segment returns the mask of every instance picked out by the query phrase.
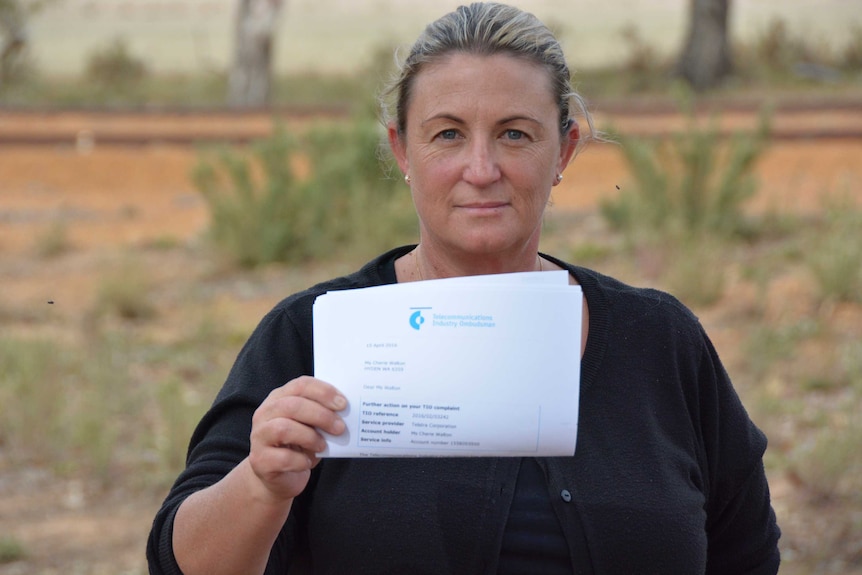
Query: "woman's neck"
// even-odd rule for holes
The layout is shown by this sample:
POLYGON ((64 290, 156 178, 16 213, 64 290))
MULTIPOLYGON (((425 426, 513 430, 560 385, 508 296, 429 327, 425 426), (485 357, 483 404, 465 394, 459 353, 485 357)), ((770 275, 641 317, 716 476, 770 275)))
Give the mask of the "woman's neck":
POLYGON ((527 250, 519 256, 490 256, 486 255, 461 257, 436 257, 433 252, 420 243, 416 248, 403 257, 406 265, 402 266, 411 278, 406 281, 416 281, 454 277, 519 272, 544 271, 548 267, 535 250, 527 250))

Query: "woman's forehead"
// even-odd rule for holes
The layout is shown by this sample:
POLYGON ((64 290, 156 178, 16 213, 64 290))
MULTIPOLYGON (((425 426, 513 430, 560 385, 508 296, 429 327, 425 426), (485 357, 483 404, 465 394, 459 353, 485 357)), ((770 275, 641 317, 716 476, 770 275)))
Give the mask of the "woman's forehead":
POLYGON ((416 76, 412 89, 411 108, 415 103, 421 108, 457 105, 487 106, 498 105, 532 108, 544 105, 554 109, 556 104, 552 88, 552 80, 546 68, 528 60, 507 54, 482 55, 454 53, 426 65, 416 76))

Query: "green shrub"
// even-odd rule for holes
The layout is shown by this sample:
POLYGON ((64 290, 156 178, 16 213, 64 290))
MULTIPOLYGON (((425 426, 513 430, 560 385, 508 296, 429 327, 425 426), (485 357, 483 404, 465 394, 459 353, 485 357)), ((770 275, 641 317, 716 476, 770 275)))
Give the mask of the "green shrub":
POLYGON ((773 327, 765 324, 753 330, 744 343, 747 368, 755 379, 764 379, 772 369, 776 369, 788 366, 788 360, 793 357, 801 343, 820 334, 822 327, 818 322, 808 319, 790 325, 773 327))
POLYGON ((22 559, 26 557, 26 552, 22 544, 16 539, 12 537, 4 536, 0 538, 0 564, 11 563, 22 559))
POLYGON ((99 286, 95 306, 95 313, 100 316, 106 313, 112 314, 123 319, 138 320, 151 319, 156 313, 156 309, 150 298, 150 284, 145 271, 138 262, 133 259, 126 259, 120 263, 116 269, 103 277, 99 286))
POLYGON ((787 69, 793 61, 799 57, 801 48, 799 40, 792 37, 783 19, 778 18, 770 21, 768 25, 754 41, 754 53, 763 64, 774 69, 787 69))
POLYGON ((609 257, 613 254, 613 247, 602 245, 587 241, 585 242, 579 242, 574 246, 570 248, 569 254, 569 259, 586 265, 592 262, 599 262, 609 257))
POLYGON ((35 250, 37 255, 44 258, 50 258, 58 256, 64 253, 70 249, 70 244, 67 227, 63 221, 56 221, 47 228, 38 234, 35 239, 35 250))
POLYGON ((638 261, 648 268, 643 271, 650 277, 663 276, 671 290, 688 303, 704 306, 717 302, 723 294, 725 267, 721 253, 729 248, 728 240, 751 234, 751 226, 744 216, 743 205, 757 191, 753 172, 756 162, 766 145, 768 129, 768 114, 762 113, 757 131, 724 138, 717 130, 714 119, 705 128, 699 125, 693 109, 689 109, 689 128, 685 131, 672 134, 670 139, 659 141, 617 135, 632 179, 615 198, 601 201, 600 212, 611 227, 622 231, 628 244, 639 253, 638 261))
POLYGON ((749 41, 736 42, 734 52, 735 75, 750 85, 771 86, 789 86, 819 83, 833 84, 844 79, 852 81, 851 76, 842 76, 841 69, 852 71, 859 52, 858 24, 851 24, 849 40, 845 46, 835 45, 831 38, 809 33, 793 33, 783 18, 773 18, 764 28, 749 41))
POLYGON ((819 295, 822 300, 862 301, 862 224, 862 211, 855 207, 851 200, 827 207, 822 224, 822 229, 813 243, 812 249, 807 252, 806 261, 819 287, 819 295))
POLYGON ((669 290, 687 305, 704 307, 717 303, 724 294, 726 266, 723 242, 701 237, 685 242, 680 242, 671 248, 672 265, 668 267, 666 282, 669 290))
POLYGON ((247 152, 226 148, 206 153, 200 159, 192 175, 193 183, 206 201, 211 217, 209 235, 216 248, 236 264, 246 268, 277 261, 299 262, 315 256, 320 246, 319 240, 324 212, 323 198, 312 196, 307 187, 300 182, 292 170, 297 148, 295 140, 282 126, 278 126, 271 137, 255 142, 247 152))
POLYGON ((620 31, 620 38, 626 49, 626 55, 621 66, 623 73, 619 76, 627 81, 627 91, 633 94, 654 91, 661 85, 666 85, 670 76, 669 71, 670 65, 660 57, 658 50, 644 39, 638 28, 630 24, 623 27, 620 31))
POLYGON ((852 420, 849 424, 839 426, 833 425, 825 426, 816 433, 813 438, 797 446, 791 453, 790 466, 797 477, 815 494, 826 498, 844 495, 859 494, 862 486, 862 428, 857 421, 852 420))
POLYGON ((700 127, 693 112, 689 110, 689 127, 686 131, 672 134, 669 140, 657 141, 620 136, 625 161, 633 178, 632 185, 624 188, 616 199, 602 201, 601 212, 611 225, 635 236, 642 233, 653 236, 680 238, 706 233, 727 237, 744 232, 746 227, 742 212, 743 204, 757 191, 753 170, 766 145, 768 132, 768 114, 762 113, 757 131, 737 134, 724 141, 713 122, 706 127, 700 127))
POLYGON ((346 250, 353 256, 362 258, 412 239, 416 233, 416 220, 409 191, 400 177, 391 177, 393 172, 398 173, 393 161, 381 159, 381 132, 375 121, 359 119, 352 123, 330 127, 323 127, 313 130, 308 137, 308 154, 311 160, 311 176, 307 183, 313 195, 326 198, 326 233, 329 244, 340 250, 346 250))
POLYGON ((118 414, 123 412, 130 394, 124 387, 127 374, 123 372, 125 350, 114 341, 104 339, 75 347, 44 340, 0 338, 0 402, 3 406, 3 416, 0 420, 0 441, 14 459, 50 466, 57 472, 72 473, 83 470, 105 479, 111 465, 117 432, 118 414))
POLYGON ((26 342, 0 337, 0 402, 3 406, 3 416, 0 420, 0 444, 11 447, 12 453, 29 451, 38 458, 50 459, 62 450, 55 438, 63 436, 61 422, 64 405, 64 382, 62 365, 66 357, 49 342, 26 342))
POLYGON ((364 119, 340 124, 319 124, 298 140, 279 125, 271 137, 255 142, 247 152, 225 149, 202 157, 193 174, 193 182, 205 199, 211 214, 210 236, 218 249, 237 265, 251 267, 272 262, 296 263, 329 256, 345 249, 351 255, 365 255, 409 236, 416 229, 406 188, 397 186, 400 180, 389 178, 379 160, 380 134, 373 122, 364 119), (298 178, 291 167, 304 159, 310 167, 308 177, 298 178))
POLYGON ((197 423, 204 414, 206 406, 203 402, 194 403, 189 401, 185 383, 175 376, 157 383, 155 402, 158 408, 158 424, 152 435, 155 442, 155 446, 162 469, 166 476, 174 476, 184 467, 188 444, 188 439, 192 434, 197 423))
POLYGON ((116 38, 108 45, 98 49, 89 55, 85 68, 85 78, 105 88, 125 90, 135 87, 143 81, 148 75, 147 65, 142 60, 131 53, 125 41, 120 38, 116 38))
POLYGON ((0 95, 4 96, 9 92, 26 86, 35 82, 39 75, 39 71, 36 63, 26 44, 19 49, 13 49, 6 54, 0 57, 0 95))
POLYGON ((843 48, 840 59, 840 64, 846 69, 852 71, 858 71, 862 70, 862 24, 856 23, 851 26, 850 38, 847 43, 843 48))

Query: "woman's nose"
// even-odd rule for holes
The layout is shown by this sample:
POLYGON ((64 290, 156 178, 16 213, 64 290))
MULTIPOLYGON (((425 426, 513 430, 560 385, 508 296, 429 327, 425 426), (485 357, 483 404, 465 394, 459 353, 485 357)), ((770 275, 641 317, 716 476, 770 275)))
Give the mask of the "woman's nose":
POLYGON ((492 145, 486 142, 477 139, 473 141, 467 150, 468 156, 466 160, 467 162, 464 171, 463 179, 474 186, 483 187, 488 185, 500 178, 500 168, 492 145))

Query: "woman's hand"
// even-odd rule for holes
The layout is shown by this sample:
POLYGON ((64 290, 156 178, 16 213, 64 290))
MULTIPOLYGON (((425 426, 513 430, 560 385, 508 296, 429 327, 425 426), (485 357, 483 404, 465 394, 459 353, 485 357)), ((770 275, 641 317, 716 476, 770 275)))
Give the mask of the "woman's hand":
POLYGON ((326 443, 318 429, 334 435, 340 435, 346 428, 344 422, 336 412, 347 408, 347 400, 336 388, 327 383, 309 376, 301 376, 272 391, 255 412, 252 420, 251 445, 249 460, 252 469, 264 488, 264 496, 279 501, 291 500, 305 490, 311 470, 319 461, 315 454, 324 450, 326 443))
POLYGON ((250 455, 219 482, 189 495, 179 507, 174 522, 172 541, 175 558, 184 574, 263 573, 273 544, 286 520, 294 498, 305 489, 312 469, 319 461, 315 454, 323 450, 326 444, 318 429, 338 436, 345 431, 345 424, 337 412, 347 407, 347 399, 329 384, 309 376, 301 376, 272 391, 253 414, 250 455))

